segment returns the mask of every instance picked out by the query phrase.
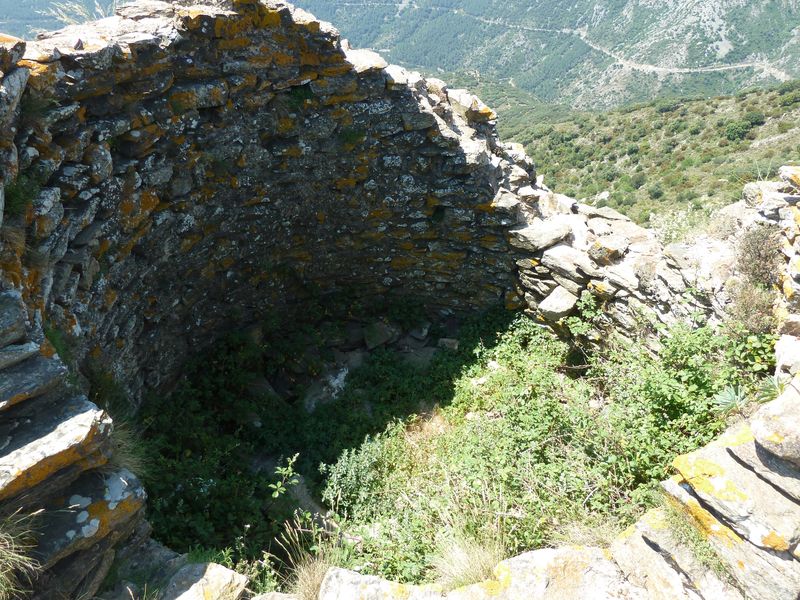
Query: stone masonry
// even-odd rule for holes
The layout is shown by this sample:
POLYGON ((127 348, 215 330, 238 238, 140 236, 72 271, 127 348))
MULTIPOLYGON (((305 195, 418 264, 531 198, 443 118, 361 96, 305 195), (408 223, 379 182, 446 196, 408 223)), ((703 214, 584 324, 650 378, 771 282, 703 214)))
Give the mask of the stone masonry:
MULTIPOLYGON (((134 475, 114 465, 110 439, 113 423, 85 397, 78 370, 95 366, 112 375, 138 403, 148 389, 168 390, 188 356, 230 330, 311 301, 339 308, 408 298, 432 311, 468 313, 500 303, 527 310, 560 332, 586 292, 595 297, 603 312, 589 337, 595 342, 611 331, 628 336, 650 334, 660 323, 723 319, 730 281, 736 280, 736 239, 755 222, 772 222, 782 229, 787 265, 782 287, 788 302, 798 289, 797 251, 800 173, 787 167, 779 184, 758 184, 727 213, 737 226, 729 236, 663 248, 655 235, 612 210, 584 205, 546 189, 521 147, 498 140, 493 112, 471 94, 389 64, 372 51, 350 49, 333 27, 292 6, 273 0, 210 0, 205 4, 140 0, 107 19, 46 34, 30 42, 0 36, 0 431, 0 512, 40 512, 37 556, 43 567, 34 598, 91 597, 125 541, 146 539, 145 492, 134 475), (59 331, 69 342, 69 356, 59 356, 44 331, 59 331)), ((759 475, 746 485, 776 487, 786 506, 779 516, 705 495, 708 460, 675 462, 681 477, 666 486, 685 506, 699 506, 738 541, 729 556, 750 568, 742 587, 755 598, 768 598, 757 582, 786 577, 780 589, 795 598, 800 589, 791 524, 796 455, 768 444, 791 438, 797 406, 769 415, 774 435, 757 422, 734 438, 751 450, 705 450, 732 472, 740 465, 759 475)), ((613 597, 740 598, 736 589, 674 556, 654 573, 639 573, 625 555, 638 545, 610 551, 595 549, 538 551, 500 565, 496 580, 452 598, 521 598, 517 589, 560 589, 540 579, 502 587, 517 564, 525 573, 576 572, 572 594, 606 585, 613 597), (664 576, 686 593, 660 596, 645 581, 664 576)), ((347 585, 367 586, 371 598, 394 597, 397 585, 331 571, 322 598, 354 598, 347 585)), ((665 556, 671 546, 655 540, 658 516, 643 520, 630 539, 665 556)), ((800 352, 790 316, 778 359, 794 374, 800 367, 800 352)))

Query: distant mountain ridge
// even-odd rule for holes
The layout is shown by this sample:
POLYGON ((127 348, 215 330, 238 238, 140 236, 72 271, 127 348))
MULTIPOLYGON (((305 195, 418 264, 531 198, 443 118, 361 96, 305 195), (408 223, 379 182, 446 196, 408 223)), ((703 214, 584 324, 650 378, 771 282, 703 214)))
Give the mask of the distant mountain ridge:
MULTIPOLYGON (((357 46, 376 48, 394 62, 429 73, 469 75, 527 93, 544 102, 566 104, 579 108, 606 108, 668 95, 723 95, 800 76, 800 0, 398 0, 295 0, 295 4, 334 24, 357 46)), ((31 38, 35 30, 57 28, 60 23, 41 14, 54 0, 0 0, 0 32, 31 38)), ((77 0, 94 9, 95 0, 77 0)))
POLYGON ((730 93, 750 86, 783 81, 800 75, 800 0, 404 0, 395 3, 366 0, 297 0, 296 4, 333 23, 358 46, 369 46, 384 52, 392 61, 429 72, 479 72, 482 77, 520 88, 547 102, 569 103, 578 107, 605 107, 667 95, 716 95, 730 93))

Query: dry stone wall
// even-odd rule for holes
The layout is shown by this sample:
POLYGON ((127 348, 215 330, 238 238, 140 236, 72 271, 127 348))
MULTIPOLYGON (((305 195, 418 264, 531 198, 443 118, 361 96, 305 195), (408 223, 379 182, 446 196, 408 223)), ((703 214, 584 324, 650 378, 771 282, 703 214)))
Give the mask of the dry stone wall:
MULTIPOLYGON (((576 314, 584 292, 596 298, 602 311, 588 336, 596 340, 612 331, 632 337, 678 320, 721 319, 727 299, 726 285, 735 274, 735 236, 664 248, 653 234, 613 211, 586 206, 547 190, 520 146, 498 141, 493 112, 470 93, 392 66, 370 51, 351 50, 331 26, 289 5, 271 0, 213 0, 201 5, 140 0, 107 19, 46 34, 32 42, 0 37, 0 432, 0 511, 40 511, 37 556, 45 569, 36 583, 36 598, 92 596, 124 541, 146 539, 145 493, 134 475, 114 465, 109 416, 86 399, 76 367, 98 366, 126 388, 135 403, 147 389, 165 389, 179 376, 183 359, 230 330, 271 315, 321 302, 342 309, 400 298, 438 311, 473 312, 503 301, 510 308, 524 308, 565 334, 564 318, 576 314), (43 331, 58 332, 60 356, 43 331)), ((792 172, 733 216, 741 226, 770 218, 783 226, 787 247, 786 295, 794 294, 796 224, 792 172)), ((596 577, 614 582, 618 572, 603 563, 596 577)), ((786 339, 785 364, 794 369, 792 340, 786 339)), ((350 597, 342 586, 329 597, 350 597)), ((590 555, 569 558, 583 565, 590 555)))

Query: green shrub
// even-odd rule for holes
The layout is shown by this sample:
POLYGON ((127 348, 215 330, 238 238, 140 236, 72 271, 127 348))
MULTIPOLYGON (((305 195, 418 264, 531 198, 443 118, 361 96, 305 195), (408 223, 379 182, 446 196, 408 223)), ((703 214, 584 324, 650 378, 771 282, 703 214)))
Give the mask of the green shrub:
POLYGON ((782 258, 780 237, 778 228, 770 225, 757 224, 749 229, 742 237, 737 248, 737 269, 749 284, 762 287, 767 289, 778 283, 782 258))
POLYGON ((736 141, 744 139, 750 131, 753 125, 749 121, 744 120, 740 121, 735 121, 728 124, 725 130, 727 139, 731 141, 736 141))
POLYGON ((750 111, 746 113, 743 120, 747 122, 752 126, 760 126, 766 124, 766 117, 763 112, 757 111, 750 111))
POLYGON ((14 182, 5 185, 5 214, 14 217, 23 215, 27 209, 38 195, 42 186, 37 179, 25 174, 20 174, 14 182))

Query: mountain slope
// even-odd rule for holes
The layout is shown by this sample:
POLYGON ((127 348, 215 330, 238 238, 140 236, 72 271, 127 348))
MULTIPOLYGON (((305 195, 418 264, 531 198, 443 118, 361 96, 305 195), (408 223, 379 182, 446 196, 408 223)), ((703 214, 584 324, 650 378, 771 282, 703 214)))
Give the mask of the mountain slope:
POLYGON ((481 71, 482 76, 532 92, 543 101, 569 102, 580 107, 602 107, 643 100, 667 93, 684 95, 699 93, 713 95, 733 92, 750 85, 785 80, 800 74, 797 66, 800 55, 800 2, 796 0, 505 0, 403 0, 398 3, 364 0, 297 0, 297 4, 334 23, 356 45, 377 48, 395 62, 433 72, 481 71))

